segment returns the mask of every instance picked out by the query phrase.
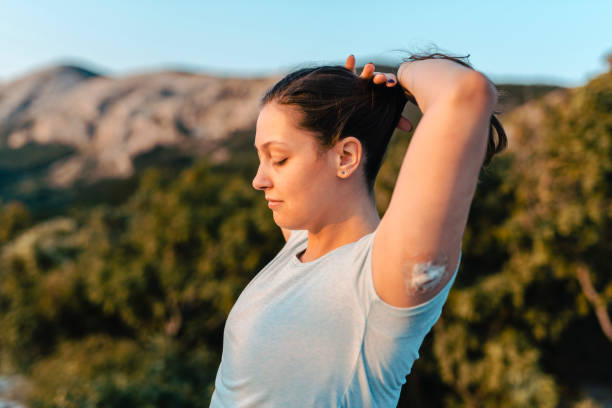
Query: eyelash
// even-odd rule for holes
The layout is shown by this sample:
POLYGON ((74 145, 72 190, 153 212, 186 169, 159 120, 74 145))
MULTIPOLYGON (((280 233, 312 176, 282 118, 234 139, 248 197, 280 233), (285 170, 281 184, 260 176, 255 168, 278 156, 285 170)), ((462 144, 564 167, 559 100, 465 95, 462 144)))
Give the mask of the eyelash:
POLYGON ((287 158, 284 159, 278 162, 274 162, 273 164, 279 166, 281 166, 286 162, 287 158))

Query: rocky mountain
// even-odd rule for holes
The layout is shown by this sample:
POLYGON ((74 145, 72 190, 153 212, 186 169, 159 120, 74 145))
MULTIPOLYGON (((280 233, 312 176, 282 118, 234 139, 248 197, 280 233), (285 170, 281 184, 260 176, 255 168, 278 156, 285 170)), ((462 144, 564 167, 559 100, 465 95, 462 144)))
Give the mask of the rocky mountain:
POLYGON ((148 73, 120 78, 110 78, 74 66, 58 66, 31 74, 0 86, 0 180, 10 178, 9 172, 27 169, 45 167, 44 183, 49 187, 69 187, 78 181, 89 182, 107 178, 124 178, 133 174, 135 157, 158 146, 175 146, 194 154, 216 154, 218 159, 222 159, 223 151, 212 151, 218 142, 234 132, 253 128, 257 117, 259 100, 263 93, 280 78, 239 79, 181 72, 148 73), (41 146, 47 146, 45 152, 41 153, 41 146))

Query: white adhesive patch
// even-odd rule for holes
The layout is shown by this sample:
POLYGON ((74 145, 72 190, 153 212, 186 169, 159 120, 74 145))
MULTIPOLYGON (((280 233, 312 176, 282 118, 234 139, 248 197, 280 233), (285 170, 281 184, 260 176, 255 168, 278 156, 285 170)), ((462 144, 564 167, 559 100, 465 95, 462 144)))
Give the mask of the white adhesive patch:
POLYGON ((435 265, 431 261, 424 263, 419 263, 415 264, 412 270, 412 274, 406 279, 407 288, 412 292, 418 292, 423 293, 428 291, 435 287, 442 278, 446 269, 446 265, 435 265))

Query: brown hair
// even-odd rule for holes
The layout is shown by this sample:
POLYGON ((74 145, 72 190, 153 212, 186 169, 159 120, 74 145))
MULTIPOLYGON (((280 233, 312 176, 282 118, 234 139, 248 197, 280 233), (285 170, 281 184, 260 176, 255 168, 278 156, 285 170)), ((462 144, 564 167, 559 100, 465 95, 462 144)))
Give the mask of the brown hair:
MULTIPOLYGON (((338 140, 348 136, 354 136, 362 143, 364 154, 364 175, 368 194, 373 195, 375 179, 380 168, 391 137, 397 125, 405 104, 409 100, 416 104, 415 99, 398 85, 391 87, 374 84, 372 80, 359 77, 350 70, 341 66, 321 66, 300 69, 290 73, 273 86, 264 96, 261 101, 261 107, 271 102, 294 107, 301 113, 301 119, 296 125, 302 129, 315 133, 321 153, 333 147, 338 140)), ((503 128, 496 117, 492 115, 486 156, 483 167, 489 164, 493 155, 506 148, 507 139, 503 128), (493 126, 498 132, 498 142, 496 146, 493 139, 493 126)), ((411 61, 421 59, 445 57, 471 68, 472 67, 454 57, 448 57, 438 53, 427 55, 413 55, 407 59, 411 61)))

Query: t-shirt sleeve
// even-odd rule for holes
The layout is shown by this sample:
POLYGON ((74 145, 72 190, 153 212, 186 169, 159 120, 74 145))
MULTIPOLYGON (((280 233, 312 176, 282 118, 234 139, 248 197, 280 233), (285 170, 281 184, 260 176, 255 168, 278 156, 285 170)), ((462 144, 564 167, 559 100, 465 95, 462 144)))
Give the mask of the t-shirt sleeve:
POLYGON ((400 337, 425 336, 441 315, 442 309, 457 275, 462 255, 460 250, 458 266, 453 273, 452 277, 441 291, 428 301, 415 306, 403 308, 393 306, 383 301, 375 291, 372 275, 372 250, 375 232, 371 236, 367 243, 367 253, 364 272, 366 301, 369 305, 367 319, 367 328, 374 329, 394 338, 400 337))

